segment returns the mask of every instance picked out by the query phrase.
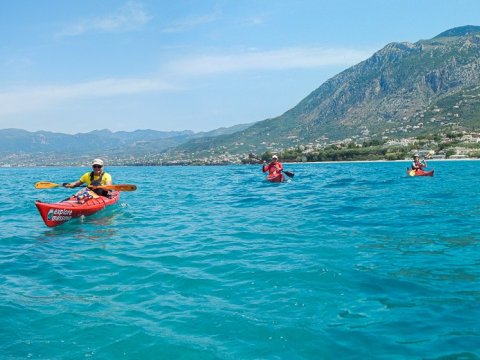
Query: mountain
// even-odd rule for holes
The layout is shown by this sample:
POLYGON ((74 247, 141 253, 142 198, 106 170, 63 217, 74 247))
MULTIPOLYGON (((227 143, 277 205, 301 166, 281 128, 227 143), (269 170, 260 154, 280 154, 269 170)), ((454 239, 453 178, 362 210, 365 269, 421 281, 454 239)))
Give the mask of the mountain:
POLYGON ((429 40, 421 40, 415 43, 390 43, 375 53, 368 59, 353 66, 326 81, 291 109, 277 117, 253 123, 218 129, 209 132, 195 133, 191 131, 163 132, 148 130, 139 130, 132 132, 114 132, 103 130, 71 135, 40 131, 34 133, 16 129, 0 130, 0 165, 13 163, 23 156, 22 164, 38 163, 46 164, 69 163, 98 156, 109 158, 112 162, 153 164, 165 162, 182 163, 202 158, 218 157, 219 161, 230 162, 229 154, 237 159, 248 154, 259 155, 266 151, 277 151, 300 145, 325 145, 340 141, 361 143, 365 141, 383 139, 394 139, 457 130, 474 130, 480 128, 480 26, 464 26, 445 31, 429 40))
POLYGON ((133 147, 140 143, 147 141, 157 143, 157 148, 162 150, 170 146, 179 144, 186 141, 192 137, 194 133, 190 131, 166 132, 162 132, 150 130, 138 130, 131 133, 123 132, 112 132, 108 130, 94 131, 87 133, 81 133, 73 135, 43 131, 33 132, 17 129, 4 129, 0 131, 0 153, 34 153, 38 152, 47 153, 77 153, 80 151, 95 152, 124 147, 133 147))
POLYGON ((147 157, 152 154, 157 154, 169 148, 174 147, 193 139, 229 134, 242 130, 252 124, 244 124, 230 127, 217 129, 207 132, 194 132, 189 130, 181 131, 169 131, 165 132, 152 130, 138 130, 131 132, 120 131, 115 133, 108 130, 97 130, 86 133, 68 134, 43 131, 31 132, 19 129, 0 129, 0 164, 16 163, 18 159, 22 159, 22 163, 43 165, 48 164, 75 163, 82 159, 89 159, 100 156, 112 159, 113 158, 147 157))
POLYGON ((306 143, 323 143, 347 139, 358 141, 375 138, 398 138, 440 131, 446 127, 461 129, 478 128, 480 116, 480 26, 464 26, 448 30, 429 40, 421 40, 415 43, 390 43, 366 60, 342 72, 325 82, 293 108, 278 117, 264 120, 233 134, 210 138, 193 139, 176 147, 172 153, 201 153, 219 154, 226 151, 233 153, 260 153, 266 150, 276 150, 306 143))

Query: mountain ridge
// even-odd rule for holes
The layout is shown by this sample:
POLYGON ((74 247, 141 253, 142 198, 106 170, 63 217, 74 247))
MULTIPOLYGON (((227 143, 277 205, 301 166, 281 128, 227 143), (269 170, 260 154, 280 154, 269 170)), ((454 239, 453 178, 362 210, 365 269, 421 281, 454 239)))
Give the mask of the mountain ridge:
MULTIPOLYGON (((176 152, 221 153, 227 147, 231 153, 253 152, 260 153, 269 150, 280 150, 303 143, 320 143, 351 138, 358 141, 371 138, 397 138, 405 136, 406 130, 412 135, 439 131, 442 124, 434 122, 425 122, 421 116, 435 108, 436 102, 480 85, 480 27, 469 25, 448 30, 429 40, 420 40, 415 43, 404 42, 390 43, 376 52, 369 58, 343 71, 326 81, 291 109, 277 117, 260 121, 240 132, 212 139, 192 140, 178 146, 176 152)), ((444 120, 455 122, 459 128, 471 128, 462 122, 471 124, 471 119, 452 118, 444 120)))
POLYGON ((42 131, 33 133, 0 130, 0 154, 33 153, 72 157, 79 153, 129 156, 141 159, 150 159, 153 155, 158 163, 166 159, 184 159, 189 160, 213 156, 261 154, 270 151, 278 151, 302 145, 325 146, 339 141, 360 143, 374 139, 398 139, 410 136, 422 136, 448 130, 463 131, 474 130, 480 126, 480 26, 468 25, 447 30, 432 38, 415 42, 392 42, 377 51, 369 58, 333 76, 311 92, 296 105, 279 116, 252 123, 217 129, 209 132, 197 133, 187 130, 175 132, 156 132, 152 130, 137 130, 133 132, 112 132, 106 129, 72 135, 61 134, 42 131))
POLYGON ((462 36, 480 33, 480 26, 468 25, 464 25, 466 26, 457 27, 447 30, 434 37, 433 39, 445 37, 453 37, 462 36))
POLYGON ((160 131, 148 129, 139 129, 131 132, 123 131, 113 132, 107 129, 95 130, 85 133, 67 134, 41 130, 32 132, 26 130, 13 128, 0 129, 0 155, 25 154, 46 154, 69 158, 79 153, 88 156, 94 156, 99 153, 104 154, 133 154, 160 152, 192 139, 216 136, 237 131, 251 125, 249 124, 240 124, 229 127, 224 127, 204 132, 195 132, 190 130, 170 131, 160 131))

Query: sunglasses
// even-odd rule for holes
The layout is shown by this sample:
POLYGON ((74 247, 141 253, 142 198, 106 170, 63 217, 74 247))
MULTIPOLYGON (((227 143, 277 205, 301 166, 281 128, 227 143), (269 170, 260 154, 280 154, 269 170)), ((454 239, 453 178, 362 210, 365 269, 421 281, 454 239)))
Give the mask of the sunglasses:
POLYGON ((100 165, 93 165, 93 168, 102 168, 102 166, 100 165))

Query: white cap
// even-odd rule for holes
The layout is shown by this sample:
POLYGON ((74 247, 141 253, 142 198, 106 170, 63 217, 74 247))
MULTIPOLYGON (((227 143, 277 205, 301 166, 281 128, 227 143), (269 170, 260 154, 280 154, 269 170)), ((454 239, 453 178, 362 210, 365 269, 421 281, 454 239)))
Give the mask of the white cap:
POLYGON ((98 159, 94 159, 92 163, 92 165, 98 165, 103 166, 104 164, 103 160, 96 158, 98 159))
POLYGON ((273 155, 272 158, 273 159, 278 159, 278 156, 277 155, 273 155))

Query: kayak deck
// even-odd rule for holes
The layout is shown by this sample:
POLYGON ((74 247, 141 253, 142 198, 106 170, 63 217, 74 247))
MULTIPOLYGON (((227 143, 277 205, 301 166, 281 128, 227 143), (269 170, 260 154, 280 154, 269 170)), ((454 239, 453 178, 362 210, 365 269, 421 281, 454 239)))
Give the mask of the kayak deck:
POLYGON ((107 206, 115 204, 119 200, 120 192, 116 191, 111 191, 108 196, 96 196, 83 202, 78 200, 76 195, 73 195, 66 199, 55 203, 48 203, 37 200, 36 199, 35 204, 45 224, 49 227, 54 227, 62 224, 74 218, 91 215, 103 209, 107 206))

